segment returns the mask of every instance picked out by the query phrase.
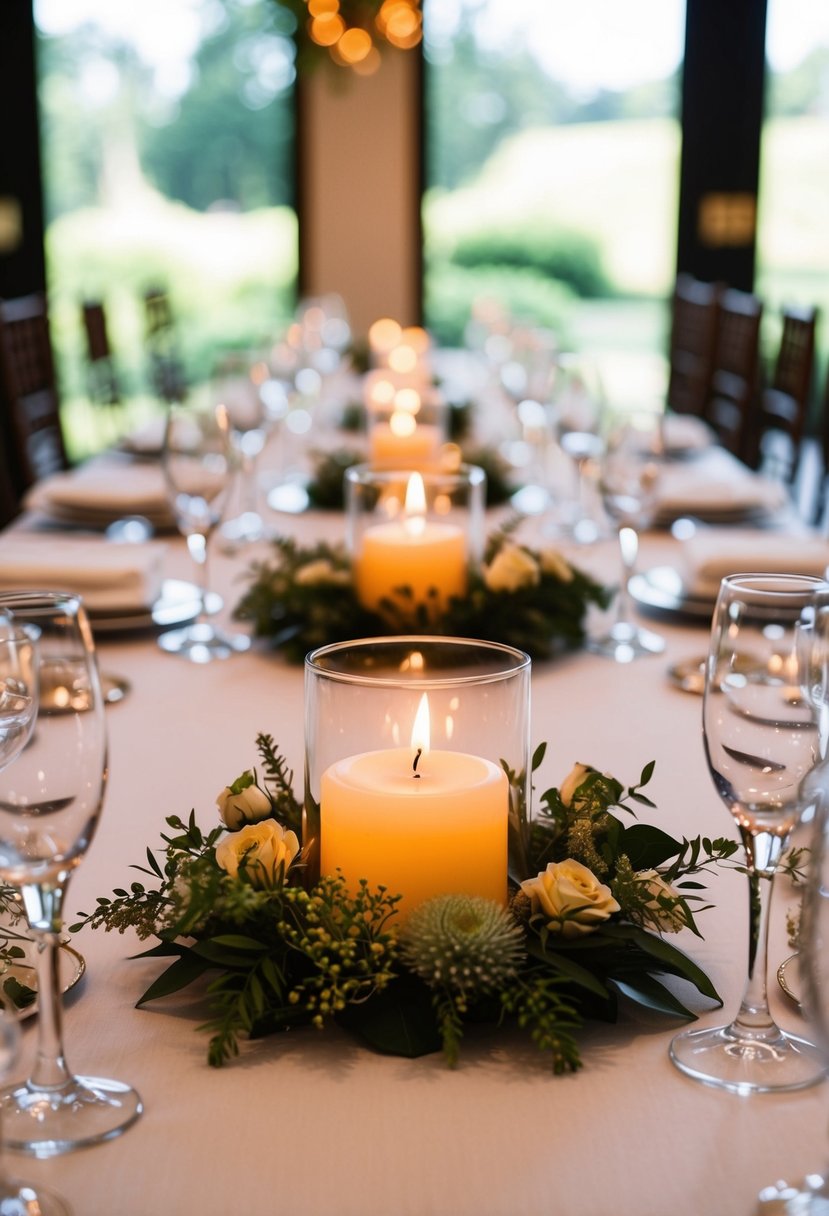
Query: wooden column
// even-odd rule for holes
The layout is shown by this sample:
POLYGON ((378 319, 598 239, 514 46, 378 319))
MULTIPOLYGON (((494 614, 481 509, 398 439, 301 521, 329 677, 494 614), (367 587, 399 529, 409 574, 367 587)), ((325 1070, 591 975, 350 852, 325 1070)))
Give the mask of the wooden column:
POLYGON ((300 231, 300 293, 307 296, 337 291, 346 302, 355 336, 364 337, 371 322, 381 316, 390 316, 407 325, 421 322, 422 251, 420 209, 422 177, 421 116, 422 61, 419 50, 405 52, 385 50, 377 74, 363 78, 344 68, 323 65, 300 81, 297 92, 297 203, 300 231))

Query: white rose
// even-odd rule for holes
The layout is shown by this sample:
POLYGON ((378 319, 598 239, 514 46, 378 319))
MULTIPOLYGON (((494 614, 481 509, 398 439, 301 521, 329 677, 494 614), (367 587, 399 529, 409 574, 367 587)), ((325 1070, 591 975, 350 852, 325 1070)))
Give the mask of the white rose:
POLYGON ((574 576, 572 568, 560 552, 552 547, 544 547, 539 554, 539 561, 542 572, 554 576, 562 582, 568 583, 572 581, 574 576))
POLYGON ((238 877, 241 870, 255 887, 265 887, 271 885, 281 870, 286 872, 300 848, 298 839, 294 831, 286 830, 271 818, 258 823, 246 825, 240 831, 229 833, 216 847, 215 854, 218 865, 233 877, 238 877))
POLYGON ((589 869, 573 858, 559 863, 550 862, 545 871, 521 883, 521 890, 530 897, 533 912, 539 912, 548 918, 547 927, 565 937, 573 938, 590 932, 621 908, 607 886, 601 883, 589 869))
POLYGON ((514 544, 503 544, 489 565, 483 567, 483 578, 488 589, 495 592, 502 591, 515 591, 523 587, 537 584, 541 580, 539 567, 533 556, 524 549, 514 544))
POLYGON ((638 882, 644 885, 651 897, 642 909, 644 923, 662 932, 678 932, 687 926, 687 917, 681 906, 676 902, 680 897, 677 891, 664 881, 656 870, 651 869, 637 872, 635 876, 638 882))
POLYGON ((272 805, 269 796, 256 785, 253 773, 249 769, 230 786, 224 788, 217 797, 216 802, 223 822, 229 830, 236 831, 246 824, 257 822, 271 815, 272 805))
POLYGON ((559 793, 560 799, 565 807, 570 807, 573 801, 573 796, 588 774, 598 771, 592 766, 576 763, 560 786, 559 793))
POLYGON ((299 585, 308 586, 321 584, 344 585, 351 581, 348 571, 337 569, 329 559, 321 558, 309 562, 299 568, 295 575, 295 582, 299 585))

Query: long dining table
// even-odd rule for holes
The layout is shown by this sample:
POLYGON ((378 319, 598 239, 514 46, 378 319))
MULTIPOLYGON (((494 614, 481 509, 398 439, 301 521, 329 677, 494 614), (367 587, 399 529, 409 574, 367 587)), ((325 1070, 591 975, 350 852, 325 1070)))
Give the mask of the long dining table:
MULTIPOLYGON (((205 1006, 194 991, 137 1009, 136 1000, 162 967, 158 960, 130 958, 146 947, 132 935, 83 929, 71 942, 87 962, 84 977, 64 998, 68 1064, 79 1073, 120 1078, 137 1086, 146 1108, 137 1123, 109 1143, 45 1161, 8 1153, 8 1170, 59 1191, 78 1216, 222 1216, 229 1211, 261 1216, 743 1216, 754 1211, 758 1190, 781 1177, 794 1179, 823 1166, 828 1153, 826 1084, 794 1093, 742 1096, 704 1086, 679 1073, 668 1058, 670 1036, 685 1025, 623 1007, 617 1024, 588 1024, 580 1036, 584 1067, 573 1075, 553 1076, 549 1064, 520 1032, 477 1028, 465 1034, 458 1068, 450 1069, 439 1054, 409 1060, 375 1054, 338 1028, 301 1029, 243 1044, 240 1056, 218 1070, 206 1063, 205 1006)), ((110 770, 104 815, 90 850, 70 882, 68 918, 133 880, 148 847, 160 847, 165 816, 193 811, 204 828, 215 825, 217 793, 256 761, 255 735, 272 733, 301 782, 303 763, 303 671, 261 640, 227 661, 200 665, 161 651, 153 631, 98 636, 99 666, 129 682, 126 698, 108 707, 110 770)), ((650 623, 667 639, 665 653, 620 664, 582 650, 532 667, 532 741, 549 743, 534 788, 558 786, 575 761, 588 763, 632 785, 651 759, 656 769, 648 791, 659 810, 641 812, 676 836, 735 835, 736 829, 708 774, 701 735, 701 698, 680 690, 667 679, 670 664, 705 654, 706 623, 666 618, 650 623)), ((707 970, 723 998, 724 1010, 684 989, 704 1027, 736 1013, 747 967, 747 879, 733 868, 722 868, 708 886, 712 907, 698 917, 704 941, 685 930, 677 941, 707 970)), ((771 1009, 784 1027, 803 1030, 804 1017, 776 983, 776 969, 789 954, 785 915, 799 897, 786 878, 777 883, 769 959, 771 1009)), ((219 619, 233 629, 232 611, 247 584, 251 560, 267 555, 267 543, 228 556, 216 548, 211 563, 213 582, 225 599, 219 619)), ((301 540, 342 538, 342 514, 309 512, 269 518, 270 525, 301 540)), ((574 563, 610 583, 618 579, 617 545, 610 539, 566 549, 574 563)), ((639 561, 644 568, 674 561, 678 542, 666 531, 643 536, 639 561)), ((164 571, 175 578, 193 577, 184 541, 168 538, 164 571)), ((28 1018, 17 1072, 24 1074, 35 1050, 35 1018, 28 1018)))

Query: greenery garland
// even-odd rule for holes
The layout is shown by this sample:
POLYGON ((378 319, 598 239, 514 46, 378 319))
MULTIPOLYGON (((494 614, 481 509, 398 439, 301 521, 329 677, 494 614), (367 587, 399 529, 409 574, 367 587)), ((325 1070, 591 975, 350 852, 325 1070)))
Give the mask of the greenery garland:
MULTIPOLYGON (((338 1023, 380 1052, 412 1057, 442 1049, 449 1063, 456 1064, 463 1034, 472 1022, 519 1026, 547 1056, 556 1074, 582 1066, 576 1034, 587 1018, 615 1021, 620 996, 675 1019, 695 1016, 659 977, 670 976, 686 981, 707 999, 722 1003, 707 974, 664 936, 685 929, 700 936, 692 906, 701 901, 702 872, 732 857, 739 845, 724 839, 676 839, 657 827, 636 822, 635 808, 655 805, 641 792, 654 770, 650 763, 631 788, 587 765, 576 765, 561 786, 542 794, 538 816, 529 820, 519 798, 510 817, 510 900, 507 908, 487 899, 448 894, 425 902, 400 927, 394 914, 398 895, 363 883, 349 893, 340 874, 313 879, 308 866, 312 842, 300 847, 302 807, 292 791, 293 775, 269 734, 256 738, 261 770, 247 770, 217 797, 221 821, 204 834, 191 811, 188 821, 170 815, 160 861, 148 847, 147 864, 134 867, 152 881, 117 889, 71 928, 135 929, 140 939, 157 938, 157 943, 138 957, 164 958, 169 965, 141 996, 138 1006, 169 996, 206 977, 210 1011, 208 1061, 218 1067, 238 1053, 240 1036, 255 1038, 294 1026, 338 1023)), ((540 745, 532 761, 536 769, 547 745, 540 745)))
POLYGON ((363 637, 416 633, 481 638, 515 646, 536 659, 546 659, 584 644, 586 613, 589 606, 607 607, 611 592, 568 563, 555 548, 537 551, 511 540, 514 522, 497 531, 488 541, 483 568, 471 571, 468 592, 463 599, 453 598, 438 619, 427 604, 414 603, 406 587, 384 602, 381 616, 363 607, 354 590, 350 560, 344 548, 323 542, 304 548, 288 537, 274 541, 275 560, 255 563, 251 568, 249 586, 234 609, 235 618, 252 622, 256 636, 268 639, 292 660, 300 663, 311 650, 327 643, 363 637))

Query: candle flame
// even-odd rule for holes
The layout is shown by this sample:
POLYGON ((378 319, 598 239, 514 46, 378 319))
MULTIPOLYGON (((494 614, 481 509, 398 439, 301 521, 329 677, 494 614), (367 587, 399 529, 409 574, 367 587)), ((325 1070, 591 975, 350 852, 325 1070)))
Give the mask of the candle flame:
POLYGON ((415 472, 410 475, 407 485, 404 508, 405 508, 404 528, 408 535, 412 537, 422 536, 426 526, 426 501, 425 488, 421 474, 415 472))
POLYGON ((427 694, 423 692, 412 728, 411 743, 412 748, 428 754, 430 747, 430 712, 427 694))
POLYGON ((412 413, 396 411, 391 414, 389 421, 389 426, 393 435, 401 438, 413 435, 417 428, 416 419, 412 413))

